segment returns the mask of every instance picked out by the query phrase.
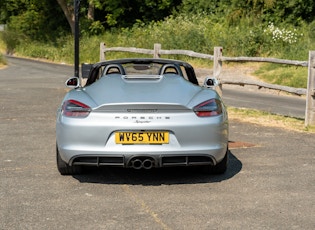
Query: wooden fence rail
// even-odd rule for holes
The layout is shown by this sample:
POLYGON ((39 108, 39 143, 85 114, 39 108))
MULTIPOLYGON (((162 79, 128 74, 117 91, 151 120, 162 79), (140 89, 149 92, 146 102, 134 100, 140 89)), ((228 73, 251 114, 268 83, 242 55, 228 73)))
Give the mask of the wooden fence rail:
POLYGON ((307 67, 309 62, 305 61, 288 60, 284 59, 269 58, 257 57, 222 57, 221 59, 222 61, 235 62, 266 62, 270 63, 283 64, 299 66, 307 67))
POLYGON ((207 59, 213 61, 213 75, 223 84, 231 84, 244 86, 245 85, 254 85, 259 88, 265 88, 282 91, 293 94, 300 95, 306 95, 305 126, 315 125, 315 51, 310 51, 309 56, 309 60, 305 61, 289 60, 272 58, 254 57, 224 57, 222 54, 223 47, 214 47, 214 55, 199 53, 189 50, 161 50, 161 44, 154 44, 154 50, 131 47, 113 47, 107 48, 104 43, 100 43, 100 61, 106 60, 106 52, 128 52, 145 54, 154 56, 152 58, 160 58, 161 55, 184 55, 192 57, 207 59), (290 87, 259 82, 241 81, 237 79, 232 81, 230 80, 221 80, 220 77, 223 62, 264 62, 280 64, 293 65, 297 66, 308 67, 308 84, 307 89, 290 87))
POLYGON ((104 43, 100 43, 100 61, 102 61, 106 60, 106 52, 126 52, 139 53, 144 54, 151 55, 155 58, 159 58, 161 54, 162 55, 184 55, 192 57, 208 59, 213 61, 214 57, 213 55, 199 53, 189 50, 162 50, 161 48, 161 44, 154 44, 154 50, 140 48, 132 47, 111 47, 107 48, 104 43))
POLYGON ((302 95, 306 95, 307 93, 307 89, 303 88, 297 88, 279 85, 266 83, 262 82, 249 81, 245 80, 244 81, 236 80, 235 81, 231 80, 221 80, 221 82, 224 86, 224 84, 237 85, 244 86, 246 85, 257 86, 258 89, 264 88, 273 90, 286 92, 292 94, 300 96, 302 95))

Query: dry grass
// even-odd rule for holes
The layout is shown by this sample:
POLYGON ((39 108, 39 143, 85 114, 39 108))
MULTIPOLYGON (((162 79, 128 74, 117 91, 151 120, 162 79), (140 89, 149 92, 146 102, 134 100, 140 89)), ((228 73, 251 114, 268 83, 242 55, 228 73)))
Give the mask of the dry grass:
POLYGON ((228 109, 229 115, 229 119, 261 125, 263 126, 276 127, 294 131, 301 132, 315 133, 315 127, 305 127, 304 120, 302 119, 295 118, 284 116, 271 114, 271 113, 264 112, 256 110, 250 109, 237 108, 229 107, 228 109))

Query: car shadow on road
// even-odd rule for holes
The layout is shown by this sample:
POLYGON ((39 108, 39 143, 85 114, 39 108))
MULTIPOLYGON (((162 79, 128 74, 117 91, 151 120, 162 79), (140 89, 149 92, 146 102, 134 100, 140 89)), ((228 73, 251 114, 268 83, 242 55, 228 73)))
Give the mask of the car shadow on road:
POLYGON ((165 185, 182 184, 187 184, 210 183, 220 182, 231 179, 240 172, 242 168, 242 164, 240 160, 230 151, 229 158, 229 163, 227 171, 221 175, 211 175, 201 172, 200 168, 188 167, 181 167, 161 168, 146 170, 140 170, 121 168, 102 167, 96 168, 85 168, 84 174, 78 175, 74 175, 73 177, 82 183, 114 184, 127 184, 132 185, 155 186, 165 185))

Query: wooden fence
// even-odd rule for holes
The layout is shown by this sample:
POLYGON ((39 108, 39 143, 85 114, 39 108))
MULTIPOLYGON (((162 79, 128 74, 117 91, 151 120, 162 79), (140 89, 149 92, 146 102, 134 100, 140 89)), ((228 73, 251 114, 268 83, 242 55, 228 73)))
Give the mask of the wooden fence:
POLYGON ((253 57, 224 57, 222 54, 223 47, 214 47, 214 55, 199 53, 189 50, 161 50, 161 44, 154 44, 154 50, 131 47, 111 47, 107 48, 104 43, 100 43, 100 61, 106 60, 106 52, 130 52, 151 55, 155 58, 159 58, 163 55, 184 55, 192 57, 207 59, 213 61, 213 75, 218 79, 221 84, 246 85, 253 85, 259 88, 266 88, 286 92, 297 95, 306 95, 305 126, 315 125, 315 51, 309 51, 309 61, 300 61, 271 58, 253 57), (241 81, 237 79, 233 80, 221 80, 220 77, 223 62, 264 62, 308 67, 308 82, 307 89, 301 88, 296 88, 260 82, 241 81))

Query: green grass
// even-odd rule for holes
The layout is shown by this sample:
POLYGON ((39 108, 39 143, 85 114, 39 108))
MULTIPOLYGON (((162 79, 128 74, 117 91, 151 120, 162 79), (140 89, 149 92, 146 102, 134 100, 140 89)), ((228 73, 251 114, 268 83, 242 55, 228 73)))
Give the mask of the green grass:
MULTIPOLYGON (((3 55, 4 52, 5 54, 5 44, 1 38, 0 40, 0 67, 1 67, 7 64, 7 63, 3 55)), ((0 39, 1 37, 1 33, 3 32, 0 32, 0 39)))
POLYGON ((7 63, 7 62, 2 53, 0 51, 0 69, 3 65, 4 67, 7 63))
POLYGON ((307 88, 308 68, 306 67, 299 67, 286 65, 268 64, 263 64, 258 70, 254 72, 255 75, 264 81, 269 83, 287 86, 299 88, 307 88))
POLYGON ((5 59, 1 53, 0 54, 0 68, 8 63, 6 61, 5 59))
POLYGON ((256 124, 258 125, 276 127, 289 130, 300 132, 304 132, 315 133, 315 126, 311 126, 305 127, 305 123, 304 119, 272 114, 270 113, 253 109, 237 108, 232 107, 228 107, 229 119, 256 124))

